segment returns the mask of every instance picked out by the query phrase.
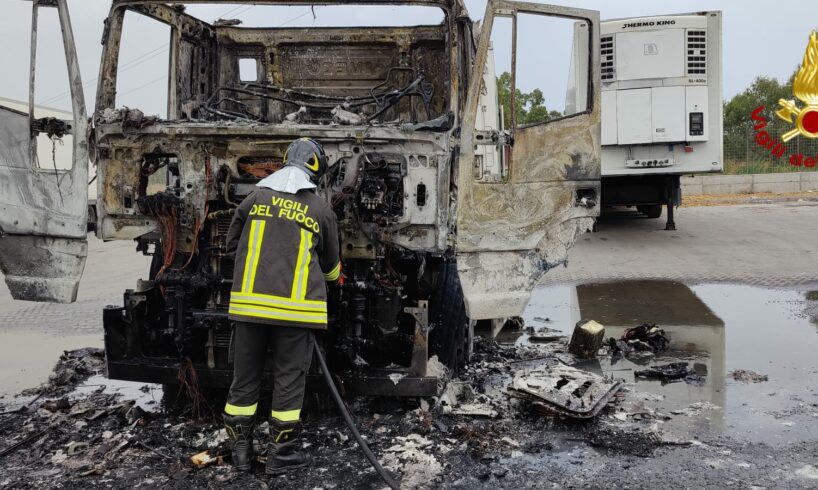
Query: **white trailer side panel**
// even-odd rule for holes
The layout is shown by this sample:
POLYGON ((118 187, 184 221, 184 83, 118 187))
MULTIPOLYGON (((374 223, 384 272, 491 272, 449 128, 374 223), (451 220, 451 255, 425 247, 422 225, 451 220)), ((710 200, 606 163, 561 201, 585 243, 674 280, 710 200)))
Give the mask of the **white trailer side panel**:
POLYGON ((656 87, 651 89, 652 131, 652 143, 660 143, 684 141, 686 137, 685 96, 685 87, 679 86, 672 87, 656 87))
MULTIPOLYGON (((652 141, 651 134, 652 129, 651 88, 616 91, 617 139, 619 145, 638 144, 652 141)), ((607 109, 603 106, 603 111, 607 109)))
POLYGON ((684 76, 684 29, 668 29, 666 30, 625 32, 616 34, 615 53, 617 78, 621 80, 628 80, 651 79, 684 76))

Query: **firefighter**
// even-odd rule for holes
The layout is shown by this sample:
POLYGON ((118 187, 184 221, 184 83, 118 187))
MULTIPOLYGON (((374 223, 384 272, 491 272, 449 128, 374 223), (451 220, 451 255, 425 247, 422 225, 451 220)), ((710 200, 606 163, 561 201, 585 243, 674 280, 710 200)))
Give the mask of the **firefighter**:
POLYGON ((229 308, 229 319, 234 322, 234 373, 225 408, 224 420, 231 444, 233 463, 238 470, 249 471, 253 457, 253 432, 259 395, 268 349, 272 350, 273 392, 266 474, 274 475, 310 464, 311 456, 302 449, 300 416, 307 372, 311 363, 314 342, 313 331, 327 329, 327 283, 333 284, 339 280, 341 269, 336 217, 328 204, 315 193, 316 184, 327 169, 327 157, 321 145, 312 139, 302 138, 292 142, 284 154, 284 167, 257 183, 257 188, 237 208, 228 233, 227 252, 236 258, 229 308))

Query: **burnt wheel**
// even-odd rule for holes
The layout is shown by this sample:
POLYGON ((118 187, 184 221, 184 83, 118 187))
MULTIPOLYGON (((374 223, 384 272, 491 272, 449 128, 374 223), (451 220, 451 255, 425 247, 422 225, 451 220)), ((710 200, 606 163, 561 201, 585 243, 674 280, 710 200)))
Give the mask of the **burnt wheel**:
POLYGON ((440 362, 448 368, 452 377, 462 368, 471 356, 473 341, 473 324, 466 315, 465 303, 455 263, 444 263, 440 269, 435 289, 430 298, 430 315, 429 319, 433 326, 430 332, 430 356, 437 355, 440 362))

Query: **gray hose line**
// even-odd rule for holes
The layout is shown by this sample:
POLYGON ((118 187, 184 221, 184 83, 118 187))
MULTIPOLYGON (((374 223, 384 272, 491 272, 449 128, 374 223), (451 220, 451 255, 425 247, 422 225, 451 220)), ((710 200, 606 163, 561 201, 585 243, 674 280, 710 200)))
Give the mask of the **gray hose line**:
POLYGON ((347 408, 336 388, 331 377, 325 361, 317 342, 313 342, 315 353, 320 363, 323 376, 330 391, 346 423, 360 447, 371 464, 387 485, 393 490, 399 490, 399 486, 380 464, 377 459, 361 436, 351 417, 347 408))

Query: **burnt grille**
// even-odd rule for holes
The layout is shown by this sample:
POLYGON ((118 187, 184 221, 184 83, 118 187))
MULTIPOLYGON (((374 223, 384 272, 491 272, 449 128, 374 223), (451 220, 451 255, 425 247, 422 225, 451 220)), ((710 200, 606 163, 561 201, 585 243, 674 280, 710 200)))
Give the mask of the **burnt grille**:
POLYGON ((216 225, 217 229, 216 231, 219 236, 226 236, 228 232, 230 225, 232 221, 232 214, 225 216, 219 216, 216 221, 216 225))
POLYGON ((605 36, 600 38, 600 57, 601 77, 602 81, 613 81, 615 76, 614 55, 614 36, 605 36))
POLYGON ((215 347, 220 347, 225 348, 229 347, 230 343, 231 335, 232 331, 216 330, 214 338, 215 342, 215 347))
POLYGON ((706 75, 706 30, 687 30, 687 50, 686 63, 688 75, 706 75))

